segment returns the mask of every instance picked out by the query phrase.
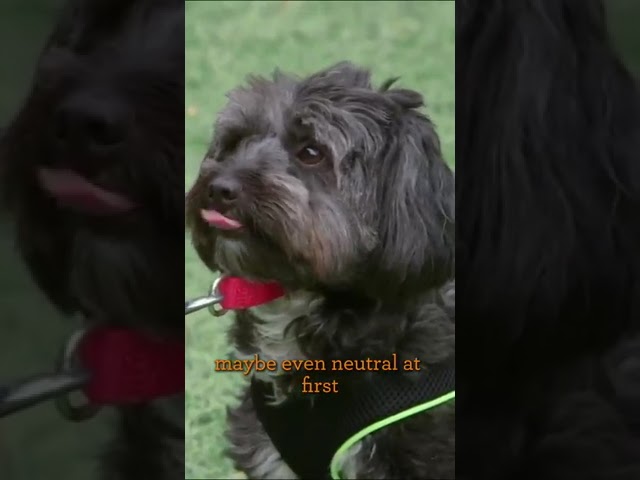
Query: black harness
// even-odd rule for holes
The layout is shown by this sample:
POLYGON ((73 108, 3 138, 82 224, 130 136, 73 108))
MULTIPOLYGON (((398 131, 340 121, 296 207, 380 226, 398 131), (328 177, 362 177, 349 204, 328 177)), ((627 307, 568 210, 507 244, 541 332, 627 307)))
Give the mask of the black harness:
MULTIPOLYGON (((282 458, 299 478, 312 479, 331 479, 330 466, 336 452, 355 436, 367 433, 375 425, 386 419, 391 420, 378 427, 380 428, 411 415, 413 409, 425 411, 455 397, 455 360, 451 358, 450 362, 423 367, 423 371, 410 375, 399 372, 370 372, 371 377, 361 381, 340 381, 338 393, 328 393, 316 394, 312 400, 304 395, 297 395, 278 405, 274 405, 269 402, 272 398, 272 384, 253 378, 251 386, 252 399, 259 419, 282 458)), ((314 375, 314 381, 319 379, 314 375)))

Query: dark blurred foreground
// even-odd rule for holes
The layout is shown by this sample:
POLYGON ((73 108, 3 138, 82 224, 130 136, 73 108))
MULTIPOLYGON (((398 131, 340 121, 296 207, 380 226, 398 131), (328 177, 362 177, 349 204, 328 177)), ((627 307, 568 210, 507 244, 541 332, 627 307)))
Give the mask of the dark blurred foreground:
MULTIPOLYGON (((59 416, 53 405, 49 402, 25 411, 0 419, 0 479, 5 480, 96 479, 96 456, 107 436, 108 411, 88 423, 71 424, 59 416)), ((58 351, 66 337, 74 328, 73 320, 61 318, 49 305, 42 294, 37 290, 14 250, 10 220, 3 212, 0 216, 0 383, 10 379, 53 369, 58 351)), ((0 5, 0 121, 0 126, 5 125, 20 102, 30 81, 34 63, 59 8, 61 0, 4 0, 0 5)))

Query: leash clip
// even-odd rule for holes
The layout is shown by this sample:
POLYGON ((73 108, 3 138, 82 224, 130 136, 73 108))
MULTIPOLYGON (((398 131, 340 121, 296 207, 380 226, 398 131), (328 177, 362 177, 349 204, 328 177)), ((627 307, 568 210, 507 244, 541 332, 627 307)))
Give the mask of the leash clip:
POLYGON ((76 332, 66 343, 57 363, 57 369, 52 373, 38 374, 10 384, 0 386, 0 418, 36 405, 49 400, 54 400, 59 409, 64 409, 63 415, 67 418, 76 419, 84 414, 84 418, 88 418, 88 412, 94 414, 97 410, 90 406, 74 407, 68 402, 68 394, 80 390, 90 381, 89 373, 71 363, 76 346, 84 332, 76 332))
POLYGON ((223 296, 219 290, 219 285, 224 277, 220 276, 213 281, 210 288, 208 296, 199 297, 185 302, 185 315, 187 315, 203 309, 207 308, 212 315, 218 317, 227 313, 227 309, 215 307, 223 301, 223 296))
MULTIPOLYGON (((61 415, 68 420, 78 422, 86 420, 95 416, 101 408, 99 406, 86 403, 78 405, 71 403, 69 396, 70 392, 66 392, 65 394, 56 398, 55 403, 58 410, 61 415)), ((63 347, 58 362, 58 372, 68 372, 81 371, 78 365, 76 354, 77 347, 87 332, 87 329, 80 329, 71 335, 63 347)), ((85 374, 86 379, 85 384, 88 380, 88 375, 85 374)))
POLYGON ((0 418, 4 417, 57 397, 62 394, 66 394, 79 389, 87 382, 88 376, 83 372, 60 372, 35 375, 20 381, 14 382, 7 386, 0 386, 0 418))

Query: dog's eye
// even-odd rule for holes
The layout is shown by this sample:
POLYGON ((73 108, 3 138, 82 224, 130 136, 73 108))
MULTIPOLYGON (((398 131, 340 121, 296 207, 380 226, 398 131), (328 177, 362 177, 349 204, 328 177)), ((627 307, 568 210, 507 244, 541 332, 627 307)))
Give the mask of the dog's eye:
POLYGON ((323 153, 320 148, 314 145, 307 145, 297 152, 297 159, 302 163, 306 165, 317 165, 324 161, 324 157, 323 153))

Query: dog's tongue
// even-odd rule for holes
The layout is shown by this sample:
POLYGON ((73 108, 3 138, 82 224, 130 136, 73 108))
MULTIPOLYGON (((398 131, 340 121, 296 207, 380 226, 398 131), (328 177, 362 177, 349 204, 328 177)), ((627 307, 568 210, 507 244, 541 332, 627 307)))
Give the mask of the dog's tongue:
POLYGON ((132 201, 119 194, 108 191, 91 183, 85 178, 73 171, 64 169, 56 169, 43 167, 38 169, 37 176, 40 186, 57 200, 61 205, 79 210, 88 213, 99 215, 104 215, 125 213, 136 207, 132 201))
POLYGON ((204 221, 210 225, 223 230, 236 230, 242 227, 242 224, 236 220, 226 217, 220 213, 214 210, 201 210, 201 215, 204 221))

